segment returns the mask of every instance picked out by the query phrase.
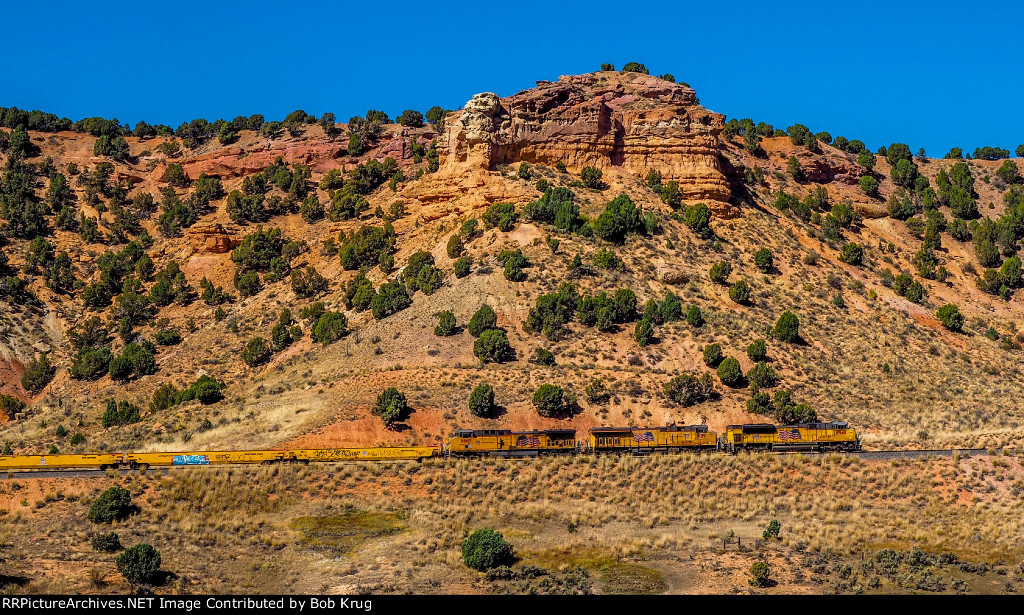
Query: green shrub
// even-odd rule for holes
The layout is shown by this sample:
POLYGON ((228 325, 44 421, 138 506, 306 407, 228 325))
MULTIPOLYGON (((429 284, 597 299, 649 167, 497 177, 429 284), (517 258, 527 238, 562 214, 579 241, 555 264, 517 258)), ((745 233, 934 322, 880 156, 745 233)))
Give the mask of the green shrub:
POLYGON ((766 393, 760 391, 754 386, 751 398, 747 399, 746 406, 747 412, 755 414, 770 415, 774 409, 772 405, 771 397, 766 393))
POLYGON ((364 226, 343 241, 339 249, 339 254, 343 268, 347 270, 356 270, 362 267, 372 267, 378 264, 384 254, 391 254, 395 251, 396 237, 393 226, 389 223, 385 223, 384 227, 364 226))
POLYGON ((650 344, 654 336, 654 329, 651 321, 646 318, 642 318, 636 325, 634 329, 634 339, 640 347, 644 347, 650 344))
POLYGON ((535 349, 534 356, 530 358, 530 362, 545 366, 552 366, 556 365, 556 359, 555 355, 546 349, 539 347, 535 349))
POLYGON ((419 251, 410 256, 408 263, 402 274, 403 278, 410 293, 414 293, 419 290, 430 296, 441 285, 442 277, 441 271, 434 266, 435 262, 431 253, 424 251, 419 251))
POLYGON ((394 121, 399 124, 408 127, 418 128, 424 126, 424 118, 422 113, 412 109, 403 111, 401 115, 394 121))
POLYGON ((605 205, 605 211, 593 222, 593 230, 600 238, 613 243, 621 243, 629 232, 645 232, 646 228, 641 220, 640 212, 628 195, 623 193, 605 205))
POLYGON ((766 274, 770 273, 774 266, 774 256, 770 249, 765 247, 758 250, 754 256, 755 265, 760 271, 766 274))
POLYGON ((712 218, 712 212, 703 202, 687 207, 684 213, 684 223, 702 238, 708 239, 714 236, 710 226, 710 222, 712 218))
POLYGON ((154 336, 154 340, 158 344, 163 346, 179 344, 182 338, 179 330, 172 328, 159 330, 154 336))
POLYGON ((268 343, 262 337, 253 337, 245 346, 242 357, 244 362, 250 367, 255 367, 264 364, 271 358, 272 352, 268 343))
POLYGON ((438 313, 439 322, 434 331, 435 335, 443 337, 454 335, 457 331, 457 326, 455 317, 452 311, 448 310, 438 313))
POLYGON ((109 523, 124 520, 134 512, 130 491, 121 487, 115 486, 109 488, 97 497, 91 505, 88 514, 88 519, 94 523, 109 523))
POLYGON ((454 271, 456 278, 460 279, 469 275, 471 271, 471 258, 463 256, 457 259, 454 264, 454 271))
POLYGON ((151 583, 155 578, 161 564, 161 557, 159 551, 147 543, 142 543, 127 549, 116 558, 116 565, 119 572, 133 585, 139 585, 151 583))
POLYGON ((1021 183, 1022 179, 1019 168, 1016 162, 1011 160, 1006 160, 999 168, 995 174, 1007 184, 1021 183))
POLYGON ((1007 149, 996 147, 986 146, 975 149, 973 157, 980 160, 997 160, 1009 157, 1009 152, 1007 149))
POLYGON ((939 308, 936 314, 939 320, 943 325, 947 329, 954 332, 961 332, 965 320, 964 316, 960 313, 957 305, 953 304, 946 304, 939 308))
POLYGON ((501 231, 506 232, 512 230, 518 218, 514 205, 510 203, 495 203, 487 208, 481 218, 486 228, 491 228, 498 227, 501 231))
POLYGON ((844 245, 839 256, 841 261, 858 267, 863 261, 863 249, 859 244, 850 242, 844 245))
POLYGON ((524 280, 526 276, 522 270, 524 259, 510 259, 505 263, 503 273, 505 279, 515 282, 524 280))
POLYGON ((478 309, 471 319, 468 326, 469 333, 475 337, 480 337, 483 332, 496 327, 496 315, 492 308, 485 304, 478 309))
POLYGON ((370 307, 375 319, 383 319, 408 307, 413 303, 406 289, 406 286, 397 280, 393 280, 382 285, 377 293, 371 298, 370 307))
POLYGON ((375 415, 381 417, 386 426, 390 426, 405 417, 408 411, 408 406, 406 396, 394 387, 389 387, 382 392, 378 397, 372 412, 375 415))
POLYGON ((116 532, 99 533, 94 536, 91 541, 92 547, 95 551, 106 552, 114 552, 119 551, 123 548, 116 532))
POLYGON ((768 525, 764 531, 762 536, 763 540, 768 540, 773 538, 778 539, 781 527, 781 525, 778 520, 773 519, 768 525))
POLYGON ((488 529, 474 531, 462 544, 462 556, 466 566, 480 571, 484 571, 501 566, 509 566, 515 562, 515 556, 513 547, 507 543, 500 532, 488 529))
POLYGON ((684 407, 705 401, 714 396, 715 392, 711 377, 707 374, 696 375, 688 372, 675 377, 664 385, 663 392, 670 400, 684 407))
POLYGON ((161 177, 161 181, 176 187, 186 187, 192 182, 180 163, 172 163, 166 167, 166 169, 161 177))
POLYGON ((601 378, 594 378, 585 388, 585 393, 589 401, 593 403, 604 403, 608 401, 610 397, 610 395, 601 378))
POLYGON ((772 366, 768 363, 761 361, 756 364, 747 374, 747 378, 751 384, 758 389, 763 388, 769 388, 774 387, 777 383, 777 378, 772 366))
POLYGON ((589 188, 596 189, 600 188, 602 185, 602 179, 603 175, 602 171, 595 167, 588 166, 581 169, 581 179, 584 185, 589 188))
POLYGON ((103 427, 107 428, 115 426, 121 426, 141 422, 141 408, 124 400, 119 403, 112 399, 108 399, 106 403, 106 408, 101 421, 103 427))
POLYGON ((717 343, 707 345, 703 350, 703 360, 706 365, 713 368, 718 366, 723 359, 722 346, 717 343))
POLYGON ((785 342, 795 342, 800 338, 799 329, 799 320, 795 314, 787 310, 781 315, 776 324, 773 331, 773 335, 775 338, 785 342))
POLYGON ((310 298, 326 293, 329 287, 329 281, 322 275, 311 265, 307 265, 304 269, 297 269, 291 273, 291 288, 298 298, 310 298))
POLYGON ((680 298, 672 292, 668 291, 665 298, 659 306, 659 312, 663 322, 675 322, 683 318, 682 307, 680 298))
POLYGON ((724 385, 732 387, 739 385, 743 382, 743 374, 739 362, 735 359, 730 357, 722 360, 717 369, 717 374, 724 385))
POLYGON ((593 262, 596 266, 606 269, 613 270, 620 270, 624 269, 623 261, 617 257, 613 251, 602 248, 594 255, 593 262))
POLYGON ((751 296, 751 290, 749 284, 744 280, 739 280, 731 285, 729 292, 730 299, 739 304, 748 304, 751 296))
POLYGON ((795 180, 800 181, 802 178, 802 169, 799 160, 794 156, 790 156, 787 161, 787 173, 795 180))
POLYGON ((771 583, 769 565, 764 561, 759 561, 752 564, 750 571, 751 577, 749 581, 751 585, 758 587, 768 587, 771 583))
POLYGON ((474 352, 477 357, 485 363, 490 362, 501 362, 510 354, 511 348, 505 332, 499 329, 488 329, 482 332, 474 344, 474 352))
POLYGON ((347 319, 344 313, 327 311, 320 316, 311 331, 311 336, 314 342, 318 342, 327 345, 344 337, 347 333, 347 319))
POLYGON ((703 314, 699 307, 695 305, 690 305, 686 314, 686 320, 688 324, 695 328, 702 327, 705 321, 704 320, 703 314))
MULTIPOLYGON (((197 400, 204 405, 209 405, 217 402, 224 398, 222 391, 227 388, 226 384, 217 380, 212 376, 204 374, 185 390, 176 393, 172 405, 182 404, 193 400, 197 400)), ((162 389, 158 389, 154 394, 154 402, 157 398, 157 394, 162 389)), ((170 386, 173 391, 173 386, 169 385, 164 386, 170 386)), ((165 391, 165 395, 171 391, 165 391)))
POLYGON ((563 282, 560 286, 558 292, 539 296, 536 300, 536 307, 530 310, 523 324, 523 329, 528 332, 535 333, 543 333, 549 340, 555 340, 561 337, 563 330, 563 326, 572 320, 580 303, 580 299, 575 286, 568 282, 563 282))
POLYGON ((629 62, 622 68, 623 72, 634 72, 641 73, 646 75, 650 74, 648 70, 643 64, 636 62, 629 62))
POLYGON ((461 226, 459 233, 464 239, 467 242, 471 240, 481 232, 478 229, 478 220, 475 218, 471 218, 464 221, 461 226))
POLYGON ((757 339, 747 347, 747 353, 749 358, 756 363, 763 361, 767 358, 767 351, 765 339, 757 339))
POLYGON ((966 221, 959 218, 954 218, 949 224, 947 229, 952 237, 957 240, 963 242, 971 240, 972 236, 971 232, 966 221))
POLYGON ((446 248, 449 258, 456 259, 462 254, 464 248, 461 237, 457 234, 453 234, 448 240, 446 248))
POLYGON ((25 370, 21 378, 21 384, 24 389, 34 394, 43 390, 53 378, 56 372, 55 368, 52 366, 46 354, 40 354, 34 358, 25 366, 25 370))
POLYGON ((16 414, 22 411, 26 407, 24 403, 16 397, 4 394, 0 394, 0 411, 10 419, 14 418, 16 414))
POLYGON ((469 399, 469 407, 471 412, 474 416, 483 417, 490 416, 495 410, 495 397, 493 387, 487 383, 482 383, 474 388, 469 399))
POLYGON ((564 393, 562 388, 551 384, 542 384, 536 391, 532 399, 533 404, 540 415, 548 418, 556 416, 562 413, 565 410, 563 398, 564 393))
POLYGON ((732 270, 731 264, 725 261, 714 264, 709 270, 709 276, 712 282, 720 284, 725 284, 732 270))

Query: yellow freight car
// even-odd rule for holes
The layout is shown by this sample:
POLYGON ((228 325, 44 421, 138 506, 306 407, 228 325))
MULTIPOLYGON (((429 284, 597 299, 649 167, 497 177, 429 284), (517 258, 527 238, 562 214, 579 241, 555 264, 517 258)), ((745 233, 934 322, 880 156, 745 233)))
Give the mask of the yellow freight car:
POLYGON ((199 466, 223 464, 267 464, 295 460, 294 454, 288 451, 276 450, 254 450, 252 451, 213 451, 177 452, 126 453, 121 463, 121 467, 138 468, 178 466, 199 466))
POLYGON ((736 453, 742 450, 793 451, 803 450, 814 451, 861 451, 861 443, 854 430, 844 422, 819 423, 821 422, 779 426, 763 424, 727 425, 726 437, 721 448, 727 452, 736 453))
POLYGON ((513 431, 509 430, 457 430, 454 437, 450 439, 447 448, 448 454, 452 456, 480 456, 525 457, 553 454, 568 454, 577 452, 576 431, 569 429, 554 430, 513 431))
POLYGON ((643 427, 608 427, 592 428, 589 433, 589 444, 590 450, 597 453, 608 452, 629 452, 640 454, 658 451, 690 451, 713 450, 717 448, 717 433, 708 430, 707 425, 691 425, 687 426, 643 427))
POLYGON ((53 455, 22 455, 0 456, 0 470, 30 469, 35 470, 83 468, 99 468, 116 467, 122 460, 122 454, 86 454, 82 455, 64 454, 57 454, 53 455))
POLYGON ((326 462, 371 460, 419 460, 439 456, 441 450, 437 447, 384 447, 382 448, 346 448, 324 449, 300 449, 287 451, 299 462, 326 462))

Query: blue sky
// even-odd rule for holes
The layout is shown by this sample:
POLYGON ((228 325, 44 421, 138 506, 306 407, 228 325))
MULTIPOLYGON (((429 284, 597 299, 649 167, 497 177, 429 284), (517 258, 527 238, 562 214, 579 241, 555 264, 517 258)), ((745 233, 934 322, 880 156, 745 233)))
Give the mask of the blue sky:
POLYGON ((1024 80, 1020 79, 1024 14, 1018 3, 910 2, 657 2, 394 2, 183 2, 8 3, 0 46, 0 106, 38 108, 75 119, 95 115, 173 125, 201 116, 210 120, 260 113, 277 120, 296 108, 318 115, 330 110, 341 121, 372 108, 386 110, 393 118, 404 109, 458 108, 476 92, 493 91, 504 96, 533 86, 535 80, 595 70, 603 63, 643 62, 653 74, 670 73, 694 87, 703 105, 731 117, 749 117, 783 127, 799 122, 819 131, 861 139, 871 147, 901 141, 939 157, 951 147, 1001 146, 1011 150, 1024 141, 1024 80))

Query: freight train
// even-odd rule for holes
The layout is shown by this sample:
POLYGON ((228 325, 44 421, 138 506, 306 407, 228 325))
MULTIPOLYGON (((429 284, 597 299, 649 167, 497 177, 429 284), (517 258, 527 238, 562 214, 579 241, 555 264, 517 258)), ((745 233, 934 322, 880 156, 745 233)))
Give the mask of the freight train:
POLYGON ((589 429, 588 440, 578 441, 574 429, 518 431, 497 429, 483 430, 457 430, 447 443, 440 446, 176 452, 30 455, 0 456, 0 470, 146 469, 150 468, 217 465, 402 460, 420 461, 440 457, 528 457, 577 454, 623 454, 644 455, 657 452, 722 452, 735 454, 741 451, 828 451, 851 452, 861 450, 861 442, 855 431, 842 421, 778 426, 767 424, 728 425, 723 439, 704 425, 649 427, 600 427, 589 429))

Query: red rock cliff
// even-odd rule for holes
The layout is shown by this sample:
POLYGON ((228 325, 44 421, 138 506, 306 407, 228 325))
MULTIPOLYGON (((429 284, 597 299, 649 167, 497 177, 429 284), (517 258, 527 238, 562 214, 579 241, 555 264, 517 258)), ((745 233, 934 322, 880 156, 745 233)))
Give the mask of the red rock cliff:
POLYGON ((440 143, 443 175, 463 174, 469 168, 491 170, 498 164, 522 161, 552 165, 559 160, 575 171, 585 166, 620 167, 643 177, 650 168, 661 170, 664 181, 677 180, 686 199, 728 200, 731 194, 717 155, 725 116, 711 112, 699 105, 692 88, 637 73, 600 72, 574 76, 561 76, 557 82, 539 82, 537 87, 503 99, 492 93, 477 94, 462 109, 449 116, 447 130, 440 143))

